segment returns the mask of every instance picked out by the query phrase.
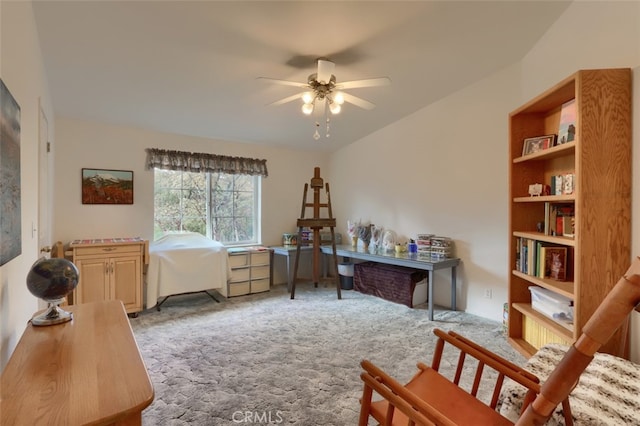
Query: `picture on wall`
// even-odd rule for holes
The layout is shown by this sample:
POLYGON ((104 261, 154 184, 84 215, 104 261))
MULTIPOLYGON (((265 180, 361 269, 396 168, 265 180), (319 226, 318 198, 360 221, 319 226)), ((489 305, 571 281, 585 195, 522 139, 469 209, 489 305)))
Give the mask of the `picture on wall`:
POLYGON ((20 169, 20 126, 21 112, 20 107, 1 79, 0 80, 0 206, 0 267, 21 254, 21 234, 22 230, 21 223, 21 192, 20 169))
POLYGON ((82 168, 82 204, 133 204, 133 171, 98 169, 82 168))

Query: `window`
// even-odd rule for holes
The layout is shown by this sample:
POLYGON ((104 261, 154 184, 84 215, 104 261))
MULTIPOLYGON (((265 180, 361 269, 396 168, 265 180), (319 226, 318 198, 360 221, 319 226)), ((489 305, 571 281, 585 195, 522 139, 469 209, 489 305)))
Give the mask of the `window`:
POLYGON ((231 174, 219 172, 194 172, 167 170, 154 168, 154 234, 156 238, 166 232, 175 231, 184 231, 197 232, 228 245, 241 244, 260 244, 259 220, 260 216, 260 191, 261 177, 241 174, 231 174))

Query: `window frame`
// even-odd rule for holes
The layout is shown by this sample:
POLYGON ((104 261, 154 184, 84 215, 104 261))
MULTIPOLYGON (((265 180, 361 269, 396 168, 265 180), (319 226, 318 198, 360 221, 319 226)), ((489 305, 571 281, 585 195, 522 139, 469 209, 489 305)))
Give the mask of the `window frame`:
MULTIPOLYGON (((199 173, 181 170, 167 170, 154 167, 154 239, 167 232, 184 232, 184 193, 193 188, 184 186, 185 178, 185 174, 199 174, 199 173), (158 175, 155 173, 180 173, 180 184, 179 188, 166 186, 165 191, 176 190, 180 191, 179 214, 177 218, 180 224, 179 229, 159 231, 162 233, 156 236, 156 194, 158 189, 157 179, 158 175)), ((248 178, 252 180, 252 195, 253 211, 251 228, 253 229, 253 238, 248 240, 238 241, 219 241, 227 247, 257 245, 261 244, 261 204, 262 176, 258 175, 242 175, 220 172, 202 172, 206 174, 205 179, 205 221, 206 237, 213 239, 213 204, 215 197, 212 195, 214 174, 226 175, 233 179, 234 189, 230 192, 239 192, 235 190, 235 183, 236 177, 241 176, 248 178)), ((235 211, 235 207, 230 220, 236 220, 235 211)), ((243 218, 246 216, 238 216, 243 218)))

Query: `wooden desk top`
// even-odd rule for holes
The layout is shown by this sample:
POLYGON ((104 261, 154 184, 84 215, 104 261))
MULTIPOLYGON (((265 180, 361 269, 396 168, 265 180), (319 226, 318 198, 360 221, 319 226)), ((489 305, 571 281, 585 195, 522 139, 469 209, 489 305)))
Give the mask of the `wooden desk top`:
POLYGON ((154 397, 153 388, 137 345, 122 302, 116 300, 63 307, 73 313, 73 320, 62 324, 40 327, 28 325, 0 378, 0 425, 28 424, 32 425, 47 424, 64 425, 105 424, 124 422, 140 423, 141 411, 150 405, 154 397))

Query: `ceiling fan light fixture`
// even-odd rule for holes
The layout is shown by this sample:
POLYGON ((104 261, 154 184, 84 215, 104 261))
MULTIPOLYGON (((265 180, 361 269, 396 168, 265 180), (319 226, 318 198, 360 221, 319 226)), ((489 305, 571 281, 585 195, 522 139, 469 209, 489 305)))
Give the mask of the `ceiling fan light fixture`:
POLYGON ((305 105, 306 104, 311 104, 314 100, 315 96, 313 92, 307 91, 302 94, 302 99, 305 105))
MULTIPOLYGON (((310 74, 306 83, 262 77, 258 77, 282 85, 302 88, 304 92, 292 95, 270 104, 271 105, 279 105, 300 99, 304 102, 301 108, 304 115, 314 115, 319 118, 323 116, 326 120, 326 137, 330 138, 329 127, 329 116, 339 114, 345 102, 366 110, 372 110, 376 105, 366 100, 343 91, 351 89, 388 85, 391 81, 388 77, 384 77, 347 81, 338 83, 335 74, 335 63, 325 58, 317 58, 317 72, 310 74)), ((316 130, 313 136, 317 141, 320 137, 318 121, 316 123, 316 130)))
POLYGON ((304 103, 302 106, 302 111, 305 115, 309 115, 313 112, 314 108, 314 104, 310 102, 308 103, 304 103))

